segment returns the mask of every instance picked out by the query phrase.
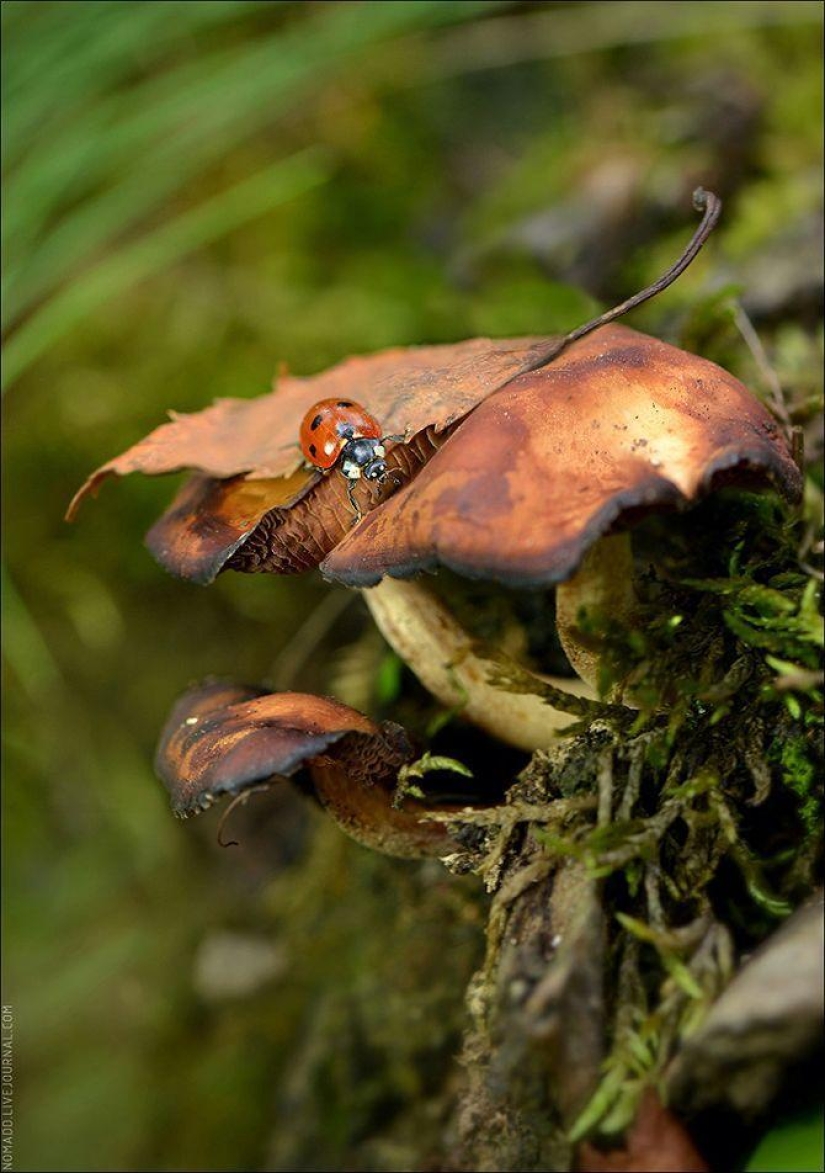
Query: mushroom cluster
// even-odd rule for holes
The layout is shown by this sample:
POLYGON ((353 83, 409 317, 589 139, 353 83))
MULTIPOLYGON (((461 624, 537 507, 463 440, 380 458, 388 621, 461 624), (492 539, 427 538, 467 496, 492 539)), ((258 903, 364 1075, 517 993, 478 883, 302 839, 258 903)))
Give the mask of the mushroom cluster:
MULTIPOLYGON (((401 858, 441 857, 455 872, 474 870, 492 894, 485 961, 467 998, 472 1020, 464 1051, 470 1078, 457 1121, 468 1142, 466 1168, 487 1167, 489 1133, 513 1126, 524 1103, 540 1103, 551 1128, 548 1167, 562 1167, 576 1138, 628 1128, 625 1151, 582 1144, 576 1168, 650 1167, 666 1148, 681 1168, 708 1168, 675 1112, 724 1101, 719 1084, 735 1088, 743 1034, 736 1012, 750 988, 747 967, 692 1042, 673 1050, 730 977, 734 941, 709 892, 731 860, 760 910, 791 908, 764 884, 757 855, 763 831, 773 857, 788 857, 788 840, 773 835, 770 769, 756 751, 766 739, 762 690, 747 654, 733 659, 736 614, 723 612, 709 637, 701 602, 692 616, 668 609, 688 588, 729 589, 732 579, 697 578, 692 547, 702 514, 683 519, 675 561, 646 545, 653 530, 724 488, 771 490, 792 504, 802 497, 802 475, 782 428, 741 382, 713 363, 614 322, 674 277, 696 253, 718 213, 718 201, 702 192, 705 220, 679 263, 655 285, 565 337, 472 340, 357 356, 308 379, 281 373, 272 392, 250 401, 223 400, 196 414, 173 418, 94 473, 76 495, 69 513, 109 475, 194 473, 147 535, 148 548, 167 571, 203 585, 225 572, 292 574, 317 571, 343 589, 359 592, 383 637, 435 700, 474 732, 469 739, 487 774, 475 792, 445 781, 443 770, 462 767, 391 720, 380 721, 333 698, 207 681, 179 698, 163 731, 154 764, 182 817, 231 797, 227 812, 254 792, 290 778, 312 793, 343 832, 372 849, 401 858), (512 616, 531 616, 528 631, 505 622, 502 642, 473 604, 484 593, 512 616), (623 932, 612 935, 606 915, 612 898, 600 879, 621 875, 631 911, 612 909, 623 932), (491 763, 514 757, 500 745, 537 754, 516 778, 491 763), (619 663, 621 641, 643 648, 649 662, 619 663), (658 662, 663 627, 678 629, 673 654, 658 662), (744 721, 722 723, 743 683, 744 721), (740 834, 732 801, 745 807, 754 834, 740 834), (658 1004, 649 1004, 657 963, 663 979, 658 1004), (646 904, 649 923, 636 918, 636 892, 646 904), (638 1099, 646 1081, 668 1092, 638 1099), (652 1039, 658 1056, 636 1070, 652 1039), (639 943, 661 954, 650 969, 639 943), (729 1034, 737 1046, 714 1066, 729 1034)), ((771 1042, 757 1057, 767 1098, 821 1020, 821 1003, 809 999, 813 935, 789 940, 805 964, 787 1051, 771 1042)), ((777 574, 767 582, 743 580, 749 607, 785 608, 777 574)), ((781 1014, 772 1007, 756 1024, 760 1040, 770 1037, 781 1014)), ((763 502, 738 500, 737 510, 770 514, 763 502)), ((749 1088, 756 1053, 746 1047, 749 1088)))
MULTIPOLYGON (((596 700, 600 657, 586 629, 594 613, 631 621, 637 604, 631 530, 651 512, 684 510, 725 484, 773 489, 792 502, 801 495, 801 477, 783 434, 768 412, 739 381, 712 363, 622 326, 608 324, 560 348, 553 339, 475 340, 449 345, 393 350, 349 360, 313 378, 280 377, 273 392, 251 401, 223 400, 195 415, 177 416, 89 477, 72 506, 110 474, 173 472, 185 468, 196 473, 147 536, 149 548, 165 569, 202 584, 229 570, 291 574, 317 568, 328 579, 360 590, 383 635, 435 697, 496 737, 527 751, 550 746, 574 713, 596 700), (514 691, 498 687, 489 655, 433 588, 439 569, 513 588, 555 588, 558 634, 576 679, 539 679, 514 691), (391 476, 349 483, 335 468, 326 473, 301 464, 297 426, 315 402, 355 401, 391 434, 384 460, 391 476)), ((452 845, 442 824, 427 821, 428 807, 408 798, 400 810, 393 798, 399 771, 417 752, 400 727, 376 722, 337 701, 293 693, 265 694, 212 683, 188 693, 175 707, 161 741, 156 765, 179 814, 202 810, 220 795, 240 795, 269 781, 308 771, 317 796, 344 830, 379 850, 403 856, 449 853, 452 845)))

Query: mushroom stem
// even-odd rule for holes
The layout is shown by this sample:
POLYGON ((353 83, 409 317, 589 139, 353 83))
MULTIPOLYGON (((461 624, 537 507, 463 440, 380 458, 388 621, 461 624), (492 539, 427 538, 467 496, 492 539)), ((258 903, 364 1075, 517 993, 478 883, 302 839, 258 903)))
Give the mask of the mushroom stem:
POLYGON ((571 714, 553 708, 539 695, 546 683, 576 697, 595 698, 592 689, 579 680, 536 677, 536 693, 509 691, 489 681, 496 663, 479 655, 476 642, 435 594, 417 581, 404 581, 386 577, 378 585, 363 591, 364 597, 383 636, 431 693, 446 707, 459 709, 462 715, 500 740, 526 751, 549 747, 557 741, 558 732, 576 720, 571 714))
POLYGON ((578 675, 595 689, 599 687, 600 653, 586 627, 587 621, 599 617, 606 617, 624 624, 630 623, 638 605, 633 578, 633 557, 630 537, 627 532, 599 539, 588 551, 575 575, 569 580, 558 585, 556 593, 556 620, 559 637, 567 657, 578 675))

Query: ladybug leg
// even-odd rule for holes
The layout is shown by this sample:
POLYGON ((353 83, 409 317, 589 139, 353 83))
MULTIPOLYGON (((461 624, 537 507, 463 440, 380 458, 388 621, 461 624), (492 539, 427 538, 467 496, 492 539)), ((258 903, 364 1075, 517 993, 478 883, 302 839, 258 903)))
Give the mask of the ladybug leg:
POLYGON ((407 437, 406 433, 403 435, 390 435, 382 437, 380 442, 382 445, 388 442, 395 442, 397 443, 406 442, 407 437))
POLYGON ((357 482, 353 479, 347 478, 347 489, 349 500, 355 516, 355 525, 362 519, 362 513, 354 497, 354 489, 357 482))

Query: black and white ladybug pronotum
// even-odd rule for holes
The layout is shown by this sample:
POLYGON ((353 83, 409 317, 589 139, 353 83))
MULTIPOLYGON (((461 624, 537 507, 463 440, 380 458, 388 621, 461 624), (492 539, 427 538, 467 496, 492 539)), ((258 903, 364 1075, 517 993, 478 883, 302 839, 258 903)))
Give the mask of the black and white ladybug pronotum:
POLYGON ((387 441, 399 442, 404 440, 404 436, 382 436, 381 426, 363 407, 351 400, 330 398, 318 402, 306 413, 300 428, 299 437, 302 454, 309 464, 324 471, 329 471, 338 464, 341 472, 347 481, 348 495, 358 521, 362 514, 353 496, 354 485, 361 478, 380 484, 388 475, 385 447, 387 441))

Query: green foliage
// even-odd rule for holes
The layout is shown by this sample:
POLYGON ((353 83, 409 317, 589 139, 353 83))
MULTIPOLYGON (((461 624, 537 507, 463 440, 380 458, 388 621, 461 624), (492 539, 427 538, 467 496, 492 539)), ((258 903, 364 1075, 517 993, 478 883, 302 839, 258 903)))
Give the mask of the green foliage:
MULTIPOLYGON (((651 730, 644 759, 664 782, 661 792, 665 810, 678 808, 681 816, 698 800, 715 808, 724 820, 730 778, 745 768, 756 788, 755 805, 765 804, 776 781, 794 796, 791 808, 801 843, 815 839, 821 832, 822 784, 819 744, 823 713, 821 584, 817 576, 799 569, 798 546, 808 528, 768 495, 731 494, 702 506, 678 525, 651 522, 637 532, 644 554, 655 546, 659 559, 646 585, 650 621, 624 633, 612 622, 593 621, 593 636, 600 632, 607 652, 605 688, 621 685, 640 711, 630 736, 651 730), (702 565, 718 569, 725 563, 728 574, 703 577, 685 576, 684 567, 702 565), (692 762, 692 773, 683 781, 673 768, 689 739, 694 749, 680 760, 692 762), (712 549, 695 544, 695 536, 706 525, 717 535, 712 549), (698 765, 696 746, 708 747, 703 765, 698 765), (669 712, 665 728, 657 713, 669 712), (738 768, 730 750, 739 755, 738 768)), ((740 844, 736 818, 729 833, 747 877, 750 894, 767 909, 775 906, 758 881, 749 852, 740 844)), ((622 835, 614 825, 594 831, 589 841, 597 855, 607 846, 598 837, 622 835)), ((646 843, 645 828, 628 828, 629 842, 646 843)))
POLYGON ((799 801, 799 817, 804 827, 806 837, 815 837, 821 831, 821 804, 818 792, 821 780, 817 776, 817 767, 810 748, 810 741, 801 732, 775 739, 768 749, 767 760, 772 765, 779 766, 779 780, 796 795, 799 801))
POLYGON ((788 1120, 768 1132, 750 1158, 746 1166, 746 1173, 818 1173, 825 1164, 825 1114, 818 1108, 808 1114, 788 1120))
POLYGON ((379 666, 375 688, 375 703, 378 707, 389 706, 397 699, 400 692, 403 663, 394 651, 388 650, 384 655, 379 666))
POLYGON ((424 791, 416 784, 415 779, 422 779, 432 772, 446 772, 469 778, 473 778, 473 772, 464 764, 453 758, 425 752, 419 759, 401 767, 398 777, 398 785, 393 800, 393 806, 400 806, 406 797, 424 798, 424 791))
POLYGON ((47 299, 14 337, 7 354, 5 379, 13 381, 63 334, 112 296, 285 198, 306 191, 306 183, 292 186, 278 163, 195 210, 181 213, 100 263, 97 254, 127 229, 133 228, 217 162, 229 142, 237 146, 255 131, 281 118, 325 72, 340 69, 340 62, 411 30, 475 16, 479 6, 444 6, 426 0, 413 6, 396 2, 384 3, 366 22, 350 4, 325 9, 294 28, 273 5, 270 29, 255 38, 255 4, 146 4, 136 19, 124 19, 124 5, 71 4, 77 26, 53 3, 38 20, 27 16, 24 5, 12 5, 7 38, 19 48, 7 58, 5 102, 9 115, 4 140, 13 176, 4 218, 5 285, 3 302, 13 320, 47 299), (53 50, 58 64, 52 85, 67 81, 71 100, 61 101, 59 117, 46 104, 47 88, 32 85, 26 67, 37 68, 37 46, 25 53, 34 34, 53 50), (179 35, 204 38, 202 53, 164 69, 164 32, 179 21, 179 35), (209 42, 216 24, 235 22, 237 39, 232 47, 209 42), (134 81, 135 57, 146 45, 151 53, 134 81), (71 46, 70 63, 58 56, 64 36, 71 46), (99 64, 110 85, 101 90, 99 64))

